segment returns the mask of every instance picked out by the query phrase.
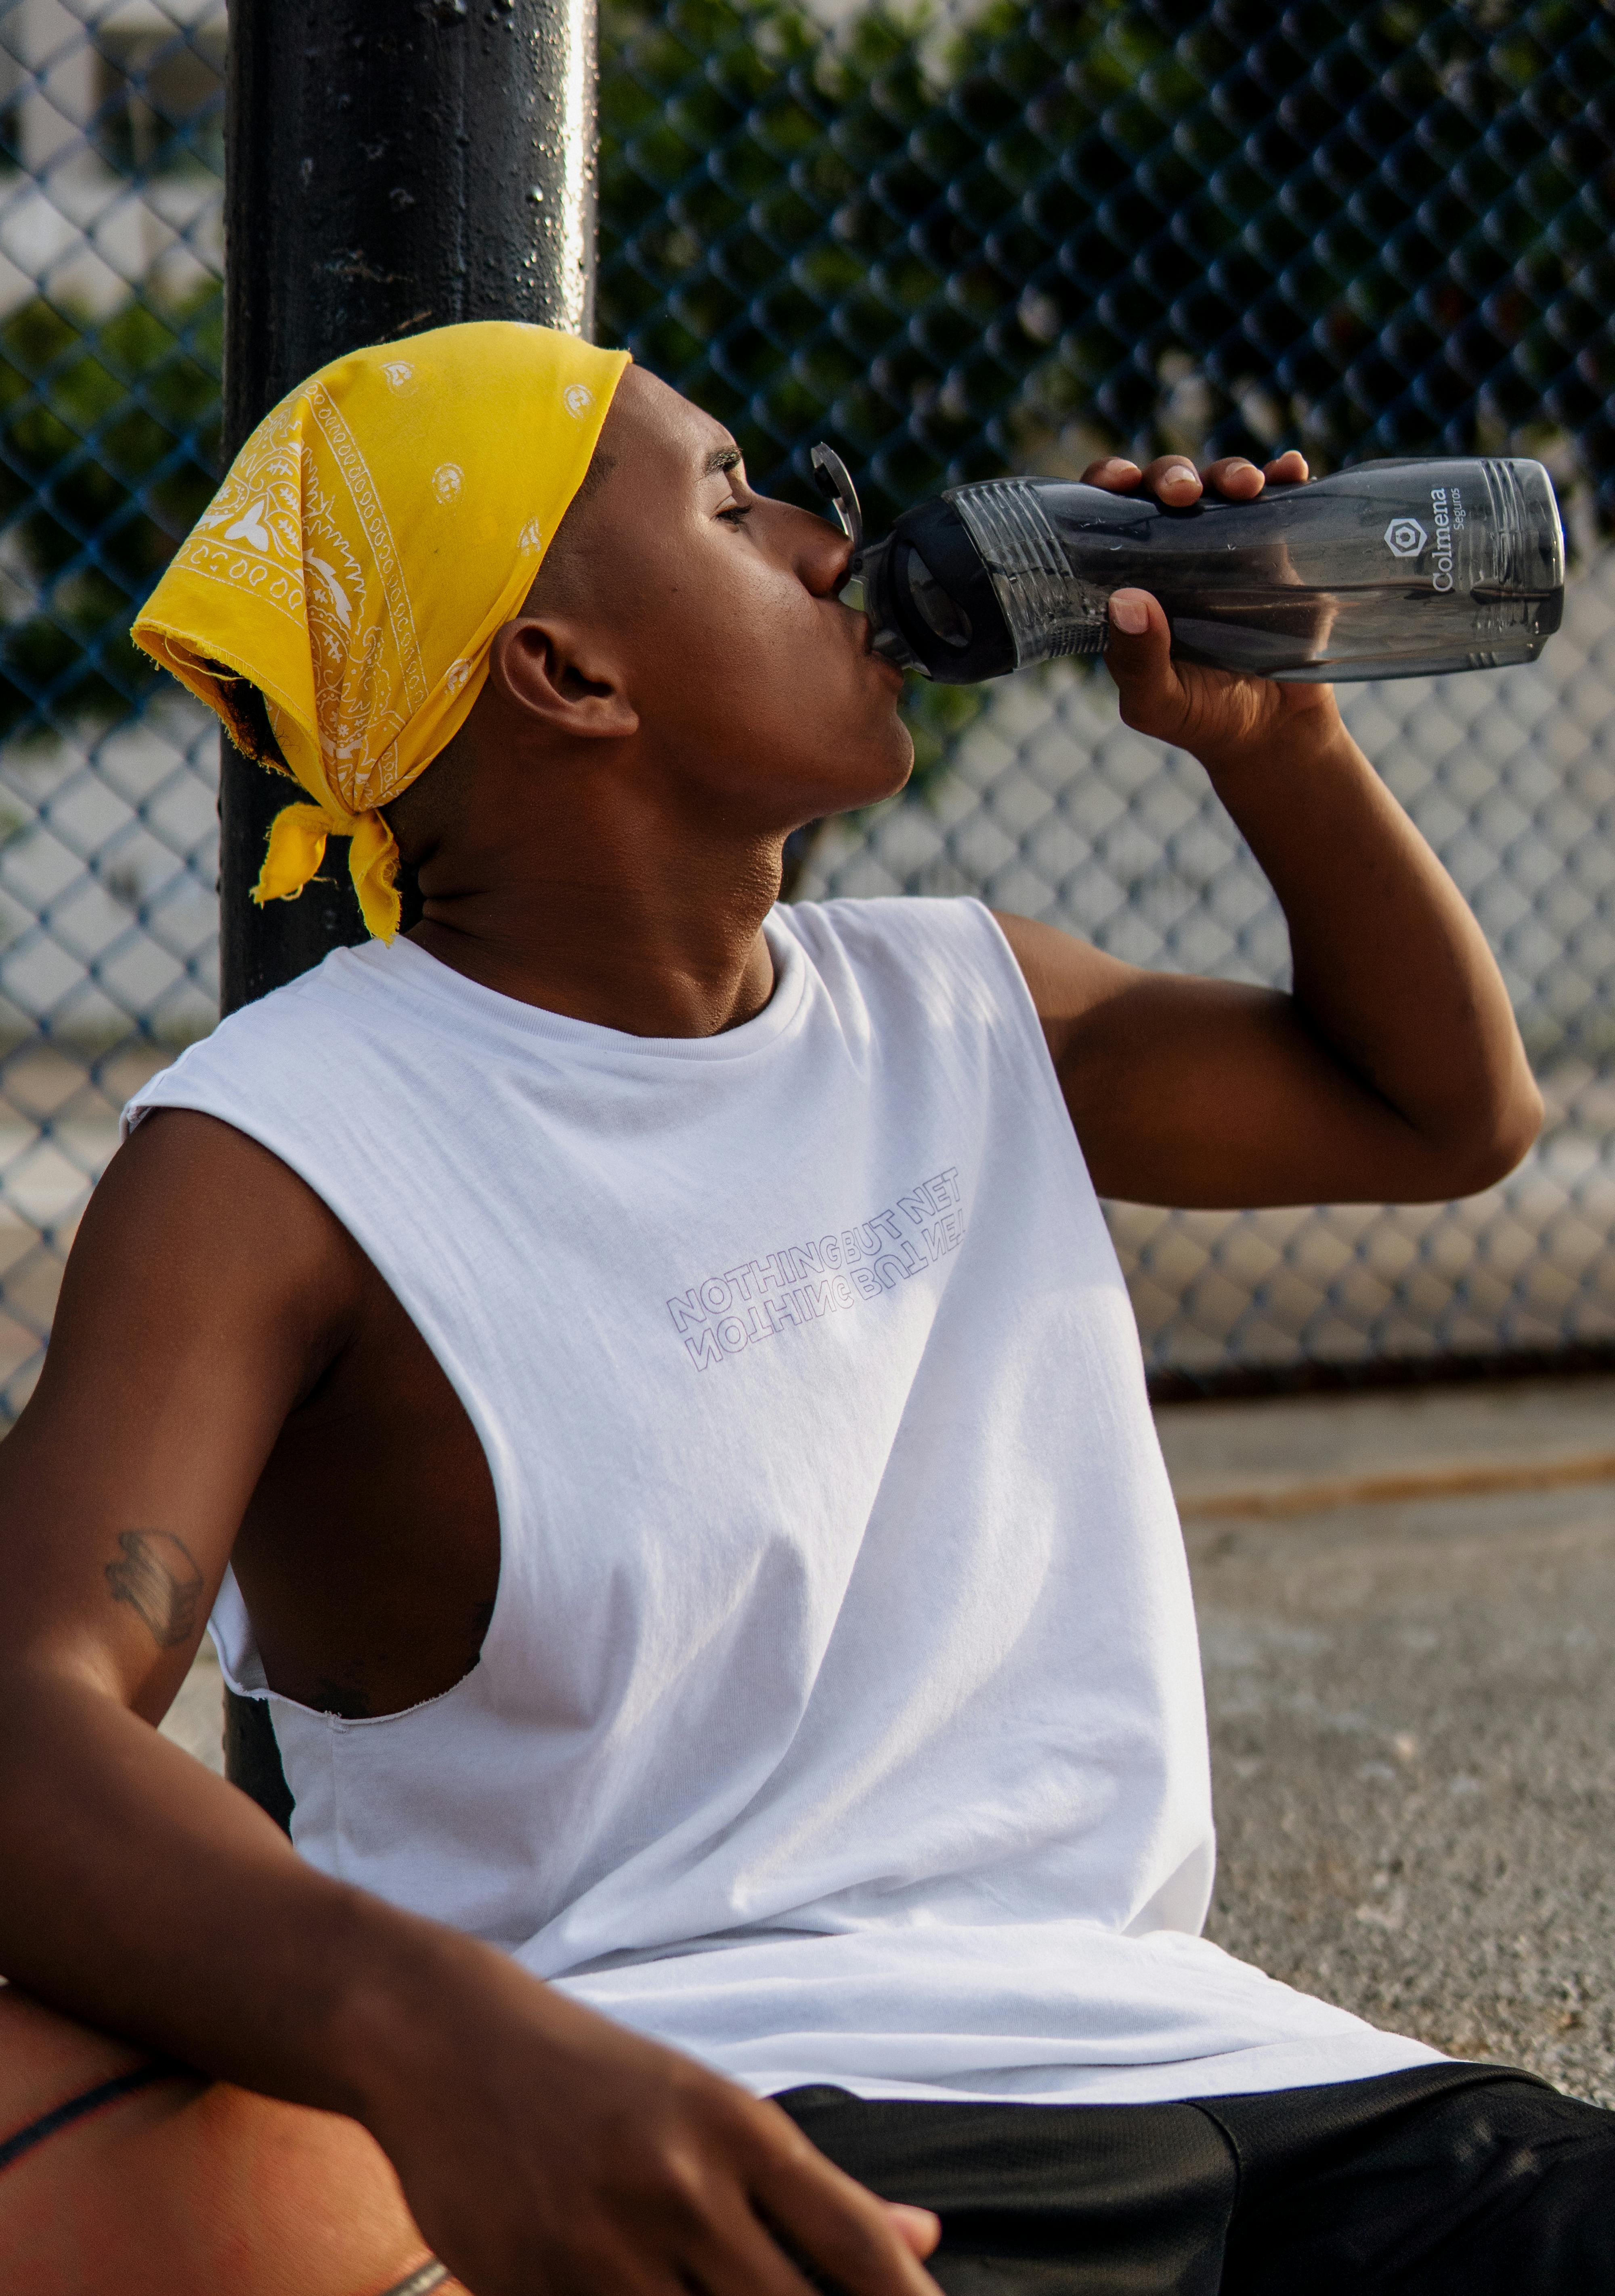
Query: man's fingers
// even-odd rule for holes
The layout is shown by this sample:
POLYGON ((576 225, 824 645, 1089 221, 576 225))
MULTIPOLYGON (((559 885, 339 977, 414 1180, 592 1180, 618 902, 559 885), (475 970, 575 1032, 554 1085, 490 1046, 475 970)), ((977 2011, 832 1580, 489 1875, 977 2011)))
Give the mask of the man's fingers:
POLYGON ((1112 491, 1129 492, 1136 488, 1141 482, 1143 473, 1135 463, 1122 457, 1106 456, 1090 464, 1083 472, 1082 482, 1112 491))
POLYGON ((806 2149, 792 2161, 770 2164, 755 2180, 755 2204, 816 2273, 827 2277, 848 2296, 938 2296, 936 2285, 919 2260, 922 2251, 913 2234, 936 2222, 927 2210, 897 2209, 881 2202, 816 2152, 806 2149), (917 2220, 912 2225, 899 2224, 900 2217, 917 2220))
MULTIPOLYGON (((689 2291, 699 2292, 699 2296, 816 2296, 813 2284, 738 2196, 734 2204, 702 2241, 693 2243, 681 2259, 681 2276, 689 2291)), ((804 2243, 791 2243, 810 2270, 818 2260, 807 2255, 804 2243)))
POLYGON ((941 2226, 939 2218, 930 2210, 904 2203, 886 2202, 885 2206, 895 2228, 917 2258, 922 2260, 933 2252, 940 2239, 941 2226))
POLYGON ((1083 473, 1083 483, 1125 494, 1144 487, 1172 506, 1184 506, 1197 500, 1209 482, 1230 500, 1252 500, 1267 483, 1299 483, 1309 478, 1308 464, 1298 450, 1290 450, 1259 468, 1246 456, 1222 456, 1202 475, 1186 455, 1176 454, 1157 458, 1143 470, 1135 463, 1120 456, 1106 456, 1090 464, 1083 473))
POLYGON ((1170 455, 1152 461, 1143 472, 1144 483, 1160 499, 1173 506, 1182 506, 1197 500, 1203 489, 1201 479, 1192 460, 1184 455, 1170 455))
MULTIPOLYGON (((752 2214, 742 2209, 721 2226, 719 2240, 701 2253, 691 2253, 685 2276, 707 2296, 815 2296, 809 2284, 752 2214)), ((876 2203, 900 2243, 918 2260, 929 2256, 939 2243, 941 2229, 939 2218, 930 2210, 899 2203, 876 2203)), ((796 2243, 809 2268, 823 2268, 822 2259, 807 2253, 796 2243)), ((922 2278, 921 2285, 929 2291, 931 2284, 922 2278)))
POLYGON ((1264 473, 1247 458, 1241 456, 1222 457, 1210 465, 1205 476, 1224 496, 1235 500, 1250 500, 1261 491, 1266 482, 1264 473))

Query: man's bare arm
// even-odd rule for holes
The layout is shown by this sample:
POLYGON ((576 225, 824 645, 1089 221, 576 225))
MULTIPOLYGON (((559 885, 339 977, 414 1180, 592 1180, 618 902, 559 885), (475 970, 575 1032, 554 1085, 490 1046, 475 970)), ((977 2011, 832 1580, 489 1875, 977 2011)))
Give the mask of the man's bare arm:
POLYGON ((770 2226, 858 2296, 935 2296, 917 2260, 935 2228, 889 2210, 831 2167, 775 2109, 570 2003, 491 1949, 318 1874, 255 1806, 153 1729, 188 1669, 244 1508, 284 1417, 343 1347, 363 1264, 350 1241, 304 1185, 254 1144, 203 1117, 172 1111, 149 1118, 96 1192, 71 1258, 45 1376, 0 1459, 0 1971, 59 2009, 262 2093, 354 2116, 382 2143, 425 2236, 477 2296, 591 2296, 615 2285, 664 2295, 697 2284, 715 2296, 807 2296, 808 2284, 765 2227, 770 2226))
MULTIPOLYGON (((1105 1193, 1147 1203, 1228 1208, 1311 1201, 1444 1200, 1490 1184, 1519 1162, 1539 1127, 1542 1109, 1499 972, 1472 915, 1441 865, 1347 733, 1328 687, 1283 686, 1172 662, 1166 619, 1157 602, 1129 592, 1147 627, 1131 633, 1113 620, 1108 655, 1127 724, 1197 755, 1274 889, 1290 926, 1294 983, 1290 996, 1129 967, 1052 928, 1006 916, 1001 920, 1029 980, 1095 1185, 1105 1193)), ((1144 474, 1170 502, 1192 501, 1200 486, 1172 483, 1178 457, 1144 474)), ((1260 489, 1251 465, 1230 463, 1209 474, 1235 497, 1260 489)), ((1091 470, 1091 480, 1131 488, 1141 480, 1129 464, 1091 470)), ((1269 467, 1269 476, 1299 477, 1304 467, 1295 456, 1269 467)))

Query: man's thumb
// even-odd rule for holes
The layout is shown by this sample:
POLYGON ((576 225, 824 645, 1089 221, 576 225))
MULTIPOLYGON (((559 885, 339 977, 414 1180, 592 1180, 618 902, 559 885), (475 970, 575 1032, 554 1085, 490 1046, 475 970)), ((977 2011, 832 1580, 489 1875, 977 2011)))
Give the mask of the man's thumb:
POLYGON ((1142 668, 1161 652, 1163 643, 1170 640, 1164 611, 1148 592, 1133 588, 1121 588, 1111 594, 1109 603, 1110 628, 1107 652, 1115 656, 1118 668, 1142 668))
POLYGON ((1129 706, 1149 717, 1158 714, 1171 678, 1169 624, 1160 604, 1146 591, 1125 587, 1111 594, 1109 603, 1109 632, 1104 658, 1122 698, 1124 720, 1132 725, 1129 706))

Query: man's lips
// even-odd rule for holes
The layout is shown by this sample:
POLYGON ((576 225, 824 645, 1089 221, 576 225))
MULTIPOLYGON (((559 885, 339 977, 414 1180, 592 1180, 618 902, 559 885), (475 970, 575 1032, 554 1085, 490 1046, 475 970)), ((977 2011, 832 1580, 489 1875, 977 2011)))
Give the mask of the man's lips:
POLYGON ((873 625, 867 614, 859 613, 857 618, 862 623, 862 651, 867 660, 889 675, 895 681, 897 687, 900 689, 905 680, 905 674, 902 668, 874 650, 873 625))

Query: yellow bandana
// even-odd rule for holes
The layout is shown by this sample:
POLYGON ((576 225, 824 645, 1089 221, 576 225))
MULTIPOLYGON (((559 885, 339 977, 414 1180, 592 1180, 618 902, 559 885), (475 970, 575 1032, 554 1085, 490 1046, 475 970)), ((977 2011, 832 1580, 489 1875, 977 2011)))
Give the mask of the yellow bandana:
POLYGON ((265 418, 242 449, 209 509, 177 552, 134 625, 135 641, 217 711, 241 749, 260 754, 225 667, 261 691, 286 765, 313 802, 291 804, 275 818, 255 900, 298 896, 320 865, 329 834, 350 837, 349 866, 367 928, 386 940, 398 931, 397 846, 376 808, 406 788, 458 732, 481 689, 492 636, 517 611, 586 472, 627 357, 542 327, 496 321, 449 327, 346 355, 300 385, 265 418))

